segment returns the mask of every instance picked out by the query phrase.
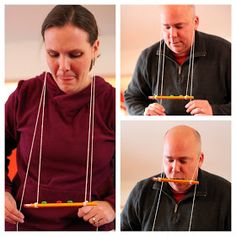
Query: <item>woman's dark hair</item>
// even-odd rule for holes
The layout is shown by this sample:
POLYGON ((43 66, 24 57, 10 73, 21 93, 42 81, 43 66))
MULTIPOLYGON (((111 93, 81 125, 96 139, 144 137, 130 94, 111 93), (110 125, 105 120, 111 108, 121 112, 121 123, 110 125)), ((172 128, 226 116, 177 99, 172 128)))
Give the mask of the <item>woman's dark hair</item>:
POLYGON ((79 28, 82 29, 87 32, 89 36, 88 40, 91 46, 92 46, 98 37, 98 29, 96 21, 92 13, 82 6, 80 5, 57 5, 51 10, 45 19, 42 25, 41 32, 44 41, 44 35, 46 30, 52 27, 62 27, 68 24, 70 24, 79 28))

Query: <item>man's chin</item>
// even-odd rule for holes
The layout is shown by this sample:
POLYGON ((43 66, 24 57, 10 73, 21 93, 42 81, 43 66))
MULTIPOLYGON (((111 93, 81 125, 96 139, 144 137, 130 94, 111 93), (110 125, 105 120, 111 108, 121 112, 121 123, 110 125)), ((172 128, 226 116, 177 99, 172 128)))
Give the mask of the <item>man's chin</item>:
POLYGON ((170 50, 176 54, 178 56, 182 56, 180 55, 185 54, 185 50, 182 45, 169 45, 170 50))
POLYGON ((180 48, 176 47, 171 50, 178 56, 182 56, 184 53, 182 48, 180 48))

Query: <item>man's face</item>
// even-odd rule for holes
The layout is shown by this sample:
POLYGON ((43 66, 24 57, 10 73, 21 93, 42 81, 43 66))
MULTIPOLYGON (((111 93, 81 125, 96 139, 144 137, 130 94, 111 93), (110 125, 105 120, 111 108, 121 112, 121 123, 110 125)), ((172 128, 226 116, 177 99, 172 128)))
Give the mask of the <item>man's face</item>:
MULTIPOLYGON (((190 137, 184 137, 180 134, 173 134, 171 133, 166 135, 164 146, 163 158, 164 170, 167 178, 195 180, 198 174, 198 170, 201 165, 203 161, 203 154, 199 153, 198 149, 196 145, 196 140, 194 143, 194 139, 190 137)), ((183 193, 187 191, 191 186, 190 184, 169 183, 173 190, 179 193, 183 193)))
POLYGON ((193 9, 189 6, 183 6, 179 5, 179 6, 170 5, 162 7, 161 20, 163 36, 165 42, 169 48, 171 50, 178 56, 182 56, 187 55, 189 51, 193 41, 194 33, 198 26, 198 17, 194 16, 193 9))

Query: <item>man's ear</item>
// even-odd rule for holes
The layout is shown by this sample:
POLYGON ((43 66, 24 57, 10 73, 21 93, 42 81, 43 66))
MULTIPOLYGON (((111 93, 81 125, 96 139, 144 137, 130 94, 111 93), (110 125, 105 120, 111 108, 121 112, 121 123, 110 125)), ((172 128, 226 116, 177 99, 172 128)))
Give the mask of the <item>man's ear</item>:
POLYGON ((194 29, 197 30, 199 25, 199 18, 200 17, 196 16, 194 18, 194 29))
POLYGON ((204 160, 204 154, 205 153, 201 152, 199 158, 199 169, 202 165, 204 160))

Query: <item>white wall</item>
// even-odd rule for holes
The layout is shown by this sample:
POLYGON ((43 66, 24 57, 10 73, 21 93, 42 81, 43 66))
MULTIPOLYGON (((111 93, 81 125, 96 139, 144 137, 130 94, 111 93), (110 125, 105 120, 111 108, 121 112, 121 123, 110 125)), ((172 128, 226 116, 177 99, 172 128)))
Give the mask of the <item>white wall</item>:
POLYGON ((231 121, 172 121, 163 121, 157 120, 153 121, 121 121, 121 205, 123 206, 127 198, 129 193, 136 183, 138 181, 159 173, 163 171, 162 166, 163 138, 166 131, 171 127, 182 124, 190 126, 198 130, 202 138, 202 149, 205 155, 205 159, 202 168, 208 171, 221 176, 231 181, 231 121))
MULTIPOLYGON (((5 8, 5 80, 8 81, 29 78, 38 74, 47 69, 44 59, 42 39, 40 33, 42 23, 47 14, 53 7, 52 5, 6 5, 5 8)), ((99 32, 99 36, 101 43, 101 55, 96 64, 95 72, 103 76, 115 76, 115 5, 83 5, 93 13, 97 21, 99 32)))
MULTIPOLYGON (((142 50, 160 40, 160 6, 156 5, 122 5, 121 8, 121 76, 129 76, 133 73, 138 57, 142 50)), ((196 14, 199 16, 200 20, 199 30, 211 34, 215 34, 224 38, 231 41, 231 5, 196 5, 196 14)))
MULTIPOLYGON (((5 52, 6 50, 5 59, 5 80, 8 82, 32 77, 37 75, 48 69, 45 59, 44 51, 44 47, 42 44, 41 37, 37 40, 31 40, 17 41, 7 42, 5 46, 5 52)), ((106 76, 115 76, 115 50, 114 52, 115 44, 115 35, 101 35, 99 38, 101 42, 100 47, 100 57, 96 60, 96 64, 94 68, 95 73, 99 75, 106 76)))

